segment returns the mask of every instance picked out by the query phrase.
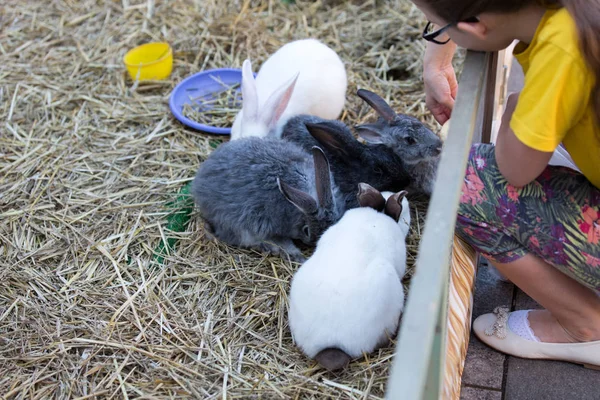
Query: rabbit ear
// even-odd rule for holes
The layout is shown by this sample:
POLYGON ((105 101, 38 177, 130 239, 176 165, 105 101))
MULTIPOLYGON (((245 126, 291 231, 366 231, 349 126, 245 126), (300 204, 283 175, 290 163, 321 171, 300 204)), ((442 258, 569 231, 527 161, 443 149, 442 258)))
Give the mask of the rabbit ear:
POLYGON ((365 183, 359 183, 359 188, 357 196, 358 197, 358 201, 361 207, 369 207, 374 209, 379 212, 385 209, 386 201, 382 194, 377 190, 371 186, 365 183))
POLYGON ((374 144, 381 144, 385 142, 384 135, 380 126, 375 124, 365 124, 361 125, 354 126, 360 137, 361 137, 369 143, 374 144))
POLYGON ((402 200, 406 195, 408 191, 403 191, 396 193, 389 197, 385 205, 385 214, 391 217, 397 222, 399 221, 402 211, 403 207, 402 206, 402 200))
POLYGON ((299 76, 299 71, 291 80, 287 82, 270 95, 262 108, 260 119, 266 124, 269 129, 273 129, 283 114, 289 103, 299 76))
POLYGON ((244 112, 243 115, 245 121, 256 121, 258 116, 258 97, 255 80, 253 75, 251 61, 247 59, 243 62, 242 73, 242 99, 244 112))
POLYGON ((322 149, 316 146, 311 148, 314 162, 316 187, 318 203, 321 208, 328 209, 333 205, 333 195, 331 185, 331 181, 329 163, 322 149))
POLYGON ((343 135, 340 134, 340 130, 329 125, 320 123, 314 124, 306 123, 307 130, 315 140, 328 149, 333 152, 341 154, 345 156, 349 156, 348 151, 349 147, 343 139, 343 135))
POLYGON ((318 210, 318 206, 313 198, 309 195, 297 189, 292 187, 280 180, 279 176, 277 179, 277 183, 280 191, 288 201, 298 208, 302 212, 306 214, 315 214, 318 210))
POLYGON ((379 115, 389 122, 393 122, 396 116, 395 112, 388 104, 385 100, 378 95, 370 91, 363 89, 358 89, 357 95, 370 105, 379 115))

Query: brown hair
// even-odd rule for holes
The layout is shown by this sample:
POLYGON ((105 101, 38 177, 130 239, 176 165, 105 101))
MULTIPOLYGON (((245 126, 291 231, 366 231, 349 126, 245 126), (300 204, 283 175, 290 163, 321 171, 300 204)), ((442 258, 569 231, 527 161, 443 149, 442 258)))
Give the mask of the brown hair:
POLYGON ((600 0, 424 0, 436 14, 448 22, 454 22, 461 21, 485 12, 512 13, 525 7, 537 4, 549 8, 565 7, 575 21, 577 28, 581 51, 590 69, 594 74, 596 78, 595 86, 592 91, 592 99, 597 121, 600 124, 600 0))

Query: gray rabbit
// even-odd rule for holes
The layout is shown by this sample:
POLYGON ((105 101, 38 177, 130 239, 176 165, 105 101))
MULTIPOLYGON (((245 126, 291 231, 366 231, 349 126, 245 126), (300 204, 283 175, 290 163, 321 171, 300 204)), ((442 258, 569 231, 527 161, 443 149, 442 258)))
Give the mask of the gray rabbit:
POLYGON ((263 138, 249 137, 225 143, 217 148, 200 167, 192 185, 192 192, 209 233, 230 245, 257 249, 279 255, 282 249, 295 261, 301 261, 305 259, 292 240, 299 240, 307 244, 314 244, 325 230, 340 219, 344 211, 344 202, 331 176, 327 159, 321 148, 313 147, 310 154, 294 144, 274 138, 263 138))
POLYGON ((394 151, 402 160, 411 180, 411 186, 406 190, 421 192, 427 195, 431 195, 436 175, 443 143, 440 138, 416 118, 402 114, 398 114, 378 95, 367 90, 361 89, 356 93, 380 115, 376 123, 359 125, 356 128, 360 136, 368 142, 386 145, 394 151))
POLYGON ((366 183, 380 191, 400 191, 409 185, 410 179, 401 159, 393 150, 382 144, 361 144, 353 135, 349 128, 341 121, 327 120, 315 116, 302 115, 290 119, 283 129, 282 139, 299 144, 306 152, 316 145, 323 149, 330 163, 332 172, 336 185, 343 194, 346 209, 354 208, 359 206, 356 194, 356 188, 359 183, 366 183))

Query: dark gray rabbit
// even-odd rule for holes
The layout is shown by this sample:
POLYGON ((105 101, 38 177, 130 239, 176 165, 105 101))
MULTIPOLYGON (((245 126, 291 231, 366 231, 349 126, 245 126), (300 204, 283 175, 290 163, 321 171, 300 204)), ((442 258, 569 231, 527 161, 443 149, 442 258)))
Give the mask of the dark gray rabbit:
POLYGON ((306 152, 315 146, 322 147, 329 161, 336 185, 343 194, 346 209, 354 208, 359 206, 356 194, 356 188, 359 183, 366 183, 380 191, 400 191, 409 185, 410 179, 401 159, 395 154, 393 150, 382 144, 362 144, 353 135, 349 128, 341 121, 327 120, 315 116, 302 115, 290 119, 284 128, 282 138, 300 145, 306 152))
POLYGON ((331 177, 327 158, 320 148, 313 147, 310 154, 294 144, 274 138, 263 138, 250 137, 224 143, 217 148, 200 167, 192 185, 192 192, 209 233, 230 245, 257 249, 278 255, 283 249, 294 261, 303 261, 304 257, 292 240, 300 240, 307 244, 313 244, 327 228, 339 220, 344 211, 343 201, 331 177))
POLYGON ((411 186, 406 190, 421 192, 431 196, 443 143, 439 137, 416 118, 402 114, 398 114, 378 95, 367 90, 361 89, 356 93, 380 115, 376 123, 359 125, 356 128, 360 136, 368 142, 373 143, 383 144, 389 147, 402 159, 411 179, 411 186))

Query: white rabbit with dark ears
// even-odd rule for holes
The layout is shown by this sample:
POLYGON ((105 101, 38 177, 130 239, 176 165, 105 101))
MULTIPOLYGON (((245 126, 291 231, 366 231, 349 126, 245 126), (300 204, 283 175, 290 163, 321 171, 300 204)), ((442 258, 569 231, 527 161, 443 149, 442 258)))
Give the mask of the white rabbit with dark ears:
POLYGON ((362 207, 346 211, 340 221, 328 229, 319 240, 314 254, 301 266, 292 279, 289 300, 289 325, 294 341, 307 356, 314 359, 329 370, 338 370, 344 367, 353 359, 387 344, 390 338, 395 336, 404 304, 404 293, 401 281, 406 269, 406 239, 410 225, 410 212, 406 192, 384 193, 387 198, 369 185, 360 184, 358 197, 362 207))

